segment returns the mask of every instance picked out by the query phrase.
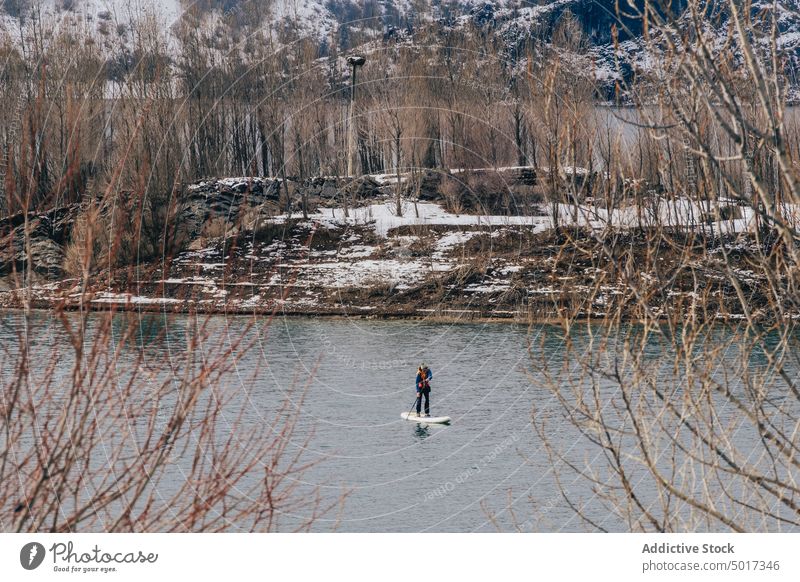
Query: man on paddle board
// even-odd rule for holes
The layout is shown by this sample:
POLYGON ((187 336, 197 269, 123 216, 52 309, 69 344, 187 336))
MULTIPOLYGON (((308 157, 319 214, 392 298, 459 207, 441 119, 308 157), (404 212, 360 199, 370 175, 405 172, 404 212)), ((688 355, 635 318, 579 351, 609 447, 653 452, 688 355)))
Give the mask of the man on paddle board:
POLYGON ((423 395, 425 399, 425 406, 424 408, 426 417, 430 416, 430 394, 431 388, 430 383, 432 379, 432 372, 423 362, 418 369, 416 377, 416 394, 417 392, 416 409, 417 415, 420 416, 422 400, 423 395))

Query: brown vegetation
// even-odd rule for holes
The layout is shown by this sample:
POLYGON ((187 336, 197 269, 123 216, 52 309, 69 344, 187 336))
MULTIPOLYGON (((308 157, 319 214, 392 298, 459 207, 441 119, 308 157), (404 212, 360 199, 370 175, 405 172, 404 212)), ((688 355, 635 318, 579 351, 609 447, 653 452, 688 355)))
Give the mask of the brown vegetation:
MULTIPOLYGON (((797 151, 786 127, 785 87, 773 13, 756 22, 750 16, 748 3, 722 2, 730 17, 727 42, 721 47, 703 26, 705 3, 690 1, 688 16, 681 18, 647 5, 649 54, 660 59, 669 75, 643 81, 635 90, 644 102, 656 100, 660 107, 648 109, 646 129, 651 136, 674 140, 656 148, 658 155, 647 162, 661 173, 682 161, 686 174, 683 183, 674 183, 671 170, 665 172, 672 190, 681 188, 707 205, 706 226, 680 239, 659 226, 628 242, 611 233, 597 239, 596 250, 617 264, 628 291, 614 303, 604 302, 606 326, 585 326, 566 310, 554 335, 563 340, 564 357, 554 366, 532 346, 532 366, 555 399, 560 415, 541 404, 534 412, 535 429, 550 456, 563 498, 589 528, 600 530, 623 528, 636 531, 795 531, 800 524, 797 481, 800 458, 796 436, 800 423, 800 395, 797 388, 798 338, 794 312, 798 302, 798 233, 785 204, 799 204, 797 151), (720 227, 738 211, 719 212, 722 197, 731 198, 757 213, 756 227, 750 235, 736 239, 720 235, 720 227), (550 438, 556 417, 580 430, 593 461, 587 463, 550 438), (667 314, 653 309, 653 298, 666 295, 683 286, 682 308, 667 314), (574 498, 565 484, 574 477, 590 484, 592 500, 574 498), (635 311, 640 324, 631 324, 626 312, 635 311), (734 305, 720 300, 724 292, 734 305)), ((564 251, 585 248, 579 241, 570 241, 564 251)), ((602 292, 600 280, 590 298, 602 292)))
POLYGON ((36 334, 41 326, 57 324, 47 332, 73 348, 68 353, 21 335, 17 345, 3 347, 0 470, 0 528, 4 531, 64 532, 84 531, 147 532, 306 530, 326 509, 314 491, 300 491, 299 478, 309 465, 291 445, 297 437, 292 433, 303 402, 302 388, 290 396, 265 424, 247 421, 250 406, 228 382, 236 362, 249 350, 248 345, 214 339, 207 322, 188 318, 183 348, 168 361, 151 355, 140 334, 160 334, 165 330, 150 330, 135 316, 121 318, 111 313, 96 318, 58 312, 53 320, 28 319, 20 334, 36 334))
MULTIPOLYGON (((752 14, 749 1, 724 0, 726 43, 711 34, 705 2, 689 0, 687 13, 672 15, 666 2, 643 2, 645 61, 660 65, 620 77, 621 90, 637 108, 598 116, 586 40, 569 14, 557 24, 551 43, 532 33, 518 51, 526 59, 502 63, 500 39, 473 27, 419 26, 413 43, 391 38, 374 45, 360 76, 356 128, 358 181, 335 189, 334 203, 348 208, 376 190, 364 174, 395 174, 396 213, 402 212, 401 199, 442 199, 451 212, 537 215, 544 209, 555 227, 542 235, 477 236, 461 249, 471 260, 446 274, 426 273, 413 287, 397 292, 388 285, 343 289, 339 300, 380 301, 400 312, 422 305, 472 305, 476 287, 496 280, 492 259, 512 255, 534 259, 492 298, 489 313, 503 308, 533 317, 558 317, 566 367, 532 359, 568 422, 601 454, 602 468, 586 467, 552 445, 548 415, 534 416, 537 431, 557 467, 592 484, 597 498, 629 529, 652 531, 780 529, 800 526, 796 325, 800 304, 797 209, 800 204, 800 130, 787 107, 788 80, 773 11, 752 14), (606 327, 589 329, 589 345, 573 343, 571 333, 587 317, 604 318, 606 327), (512 190, 500 167, 529 165, 512 190), (737 216, 754 215, 748 233, 733 228, 737 216), (632 220, 623 226, 603 218, 623 209, 632 220), (714 335, 719 324, 732 326, 724 344, 714 335), (759 357, 767 364, 756 372, 750 364, 759 357), (689 207, 687 221, 671 215, 689 207)), ((126 289, 144 280, 155 288, 195 233, 181 220, 190 181, 225 175, 272 176, 281 187, 265 212, 310 210, 306 191, 293 186, 318 176, 346 175, 348 78, 336 42, 323 55, 311 39, 254 34, 238 47, 189 19, 176 28, 178 54, 171 55, 158 23, 146 20, 132 24, 133 57, 118 68, 103 47, 68 31, 49 33, 40 24, 21 30, 22 47, 9 34, 0 39, 4 68, 0 122, 5 160, 0 207, 3 268, 27 306, 38 257, 48 252, 32 240, 48 224, 45 213, 69 206, 78 212, 66 244, 60 266, 76 278, 80 310, 94 277, 126 289)), ((273 529, 278 510, 295 502, 290 477, 304 466, 284 448, 294 417, 276 419, 275 438, 241 425, 248 447, 240 451, 215 431, 227 398, 219 380, 235 359, 226 344, 210 362, 196 356, 202 328, 190 334, 176 383, 140 377, 139 360, 119 372, 106 317, 91 335, 84 316, 74 320, 58 312, 75 361, 66 384, 56 375, 56 356, 37 354, 27 337, 6 357, 0 425, 0 527, 7 530, 211 530, 242 522, 249 529, 273 529), (169 458, 188 463, 189 478, 176 483, 172 515, 163 513, 153 485, 169 477, 169 458), (129 419, 138 426, 129 442, 115 441, 108 459, 98 452, 106 434, 130 434, 129 419)), ((244 245, 296 235, 295 255, 338 247, 340 234, 312 225, 266 223, 249 207, 238 225, 203 214, 199 236, 215 238, 237 231, 212 250, 222 256, 242 257, 244 245)), ((402 230, 421 236, 409 252, 433 255, 429 226, 402 230)), ((568 502, 589 526, 605 528, 564 490, 568 502)), ((224 273, 252 273, 232 260, 224 273)), ((284 299, 291 284, 275 292, 284 299)))

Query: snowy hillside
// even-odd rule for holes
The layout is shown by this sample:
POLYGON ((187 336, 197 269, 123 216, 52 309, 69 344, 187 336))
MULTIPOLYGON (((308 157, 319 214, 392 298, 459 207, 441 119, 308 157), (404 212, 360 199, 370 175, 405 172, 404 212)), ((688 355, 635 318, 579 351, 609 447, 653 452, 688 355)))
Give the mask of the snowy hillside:
MULTIPOLYGON (((521 0, 430 0, 419 2, 408 0, 262 0, 257 3, 264 20, 275 26, 293 25, 307 34, 323 38, 339 27, 365 28, 379 30, 389 27, 410 26, 419 21, 436 21, 496 27, 500 32, 546 23, 569 9, 584 23, 590 36, 596 38, 608 38, 609 22, 615 20, 615 2, 599 2, 595 0, 553 0, 549 2, 536 2, 521 0)), ((231 16, 244 11, 248 3, 244 0, 210 0, 201 3, 176 0, 4 0, 0 5, 0 14, 7 25, 13 25, 15 21, 37 15, 47 18, 77 22, 99 23, 104 20, 125 24, 144 14, 153 14, 167 28, 176 22, 187 9, 224 16, 231 16)))
POLYGON ((19 21, 34 18, 49 22, 53 21, 74 24, 86 24, 100 26, 104 21, 116 24, 126 24, 145 15, 152 15, 167 27, 177 21, 183 12, 180 0, 10 0, 0 3, 0 13, 6 26, 14 26, 19 21))
MULTIPOLYGON (((590 62, 578 69, 590 70, 602 87, 610 90, 621 77, 649 66, 643 55, 641 21, 632 15, 637 10, 628 8, 628 16, 620 12, 629 1, 641 8, 644 0, 552 0, 548 1, 498 0, 200 0, 1 0, 0 5, 0 24, 13 34, 22 22, 38 19, 48 28, 74 27, 96 35, 112 53, 131 44, 131 23, 150 16, 169 34, 185 15, 191 14, 192 24, 205 20, 211 24, 218 38, 241 39, 243 30, 268 33, 279 42, 292 42, 298 38, 312 38, 322 50, 336 43, 341 54, 370 42, 399 35, 411 39, 423 25, 434 23, 441 31, 471 27, 499 40, 503 58, 518 63, 526 58, 526 43, 533 37, 546 43, 565 14, 570 13, 579 27, 590 62), (612 30, 616 30, 619 45, 615 45, 612 30)), ((782 0, 776 4, 779 15, 779 45, 788 55, 787 62, 790 69, 800 66, 800 0, 782 0)), ((725 10, 710 11, 709 30, 718 30, 722 40, 728 23, 725 10)), ((773 1, 758 0, 753 3, 753 15, 766 14, 773 10, 773 1)), ((685 0, 672 0, 674 8, 685 6, 685 0)))

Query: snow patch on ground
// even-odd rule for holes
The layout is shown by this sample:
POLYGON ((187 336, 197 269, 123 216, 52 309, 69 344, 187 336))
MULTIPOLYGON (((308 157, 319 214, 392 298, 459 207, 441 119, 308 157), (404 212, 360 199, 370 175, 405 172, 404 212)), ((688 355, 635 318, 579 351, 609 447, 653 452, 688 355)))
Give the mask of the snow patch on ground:
POLYGON ((396 289, 407 289, 423 281, 431 270, 449 270, 454 266, 450 263, 425 263, 417 260, 403 261, 392 259, 383 260, 361 260, 344 265, 338 262, 328 262, 302 265, 302 272, 298 277, 298 284, 312 284, 316 286, 335 288, 345 288, 369 286, 379 284, 387 284, 396 289))
POLYGON ((174 298, 162 297, 146 297, 133 295, 128 293, 100 292, 94 296, 91 303, 127 304, 151 305, 156 304, 176 304, 183 303, 183 300, 174 298))
MULTIPOLYGON (((488 226, 505 226, 510 225, 529 226, 536 232, 542 232, 551 226, 551 221, 548 217, 536 216, 518 216, 451 214, 437 204, 422 202, 414 203, 406 200, 402 204, 402 216, 396 216, 394 201, 349 209, 346 217, 344 210, 339 208, 331 208, 309 215, 309 219, 330 228, 335 228, 347 225, 370 225, 380 237, 386 237, 390 230, 403 226, 436 225, 488 226)), ((284 221, 288 219, 288 215, 280 215, 273 220, 284 221)))
POLYGON ((337 252, 337 256, 344 259, 360 258, 369 257, 377 251, 377 247, 366 245, 355 245, 341 250, 337 252))

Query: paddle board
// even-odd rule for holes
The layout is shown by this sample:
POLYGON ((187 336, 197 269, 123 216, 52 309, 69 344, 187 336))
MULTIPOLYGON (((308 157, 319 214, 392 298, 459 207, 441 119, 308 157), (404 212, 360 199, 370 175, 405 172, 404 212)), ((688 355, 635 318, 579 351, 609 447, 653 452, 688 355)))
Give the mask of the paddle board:
POLYGON ((413 412, 405 412, 401 414, 401 418, 406 420, 429 424, 448 424, 451 422, 451 418, 447 416, 436 416, 432 417, 420 416, 413 412))

